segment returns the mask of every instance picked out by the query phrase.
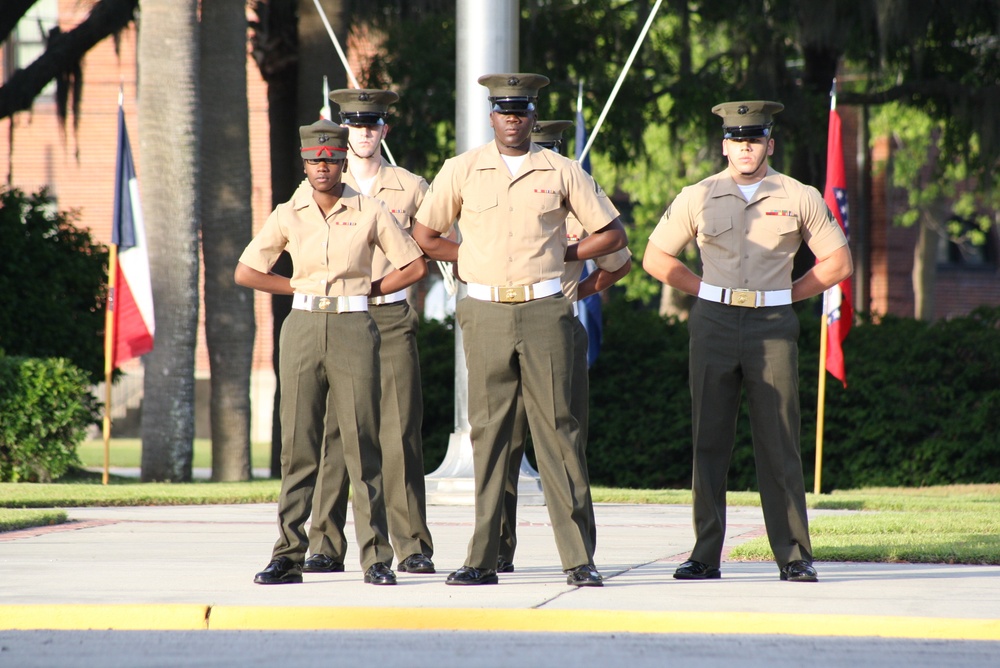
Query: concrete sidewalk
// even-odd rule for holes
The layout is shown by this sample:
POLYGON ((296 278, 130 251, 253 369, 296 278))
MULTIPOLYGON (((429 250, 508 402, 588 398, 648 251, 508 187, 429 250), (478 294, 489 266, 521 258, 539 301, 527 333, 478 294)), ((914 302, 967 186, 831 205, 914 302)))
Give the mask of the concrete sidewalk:
MULTIPOLYGON (((471 506, 430 506, 427 514, 435 542, 437 575, 399 574, 397 587, 366 585, 352 544, 345 574, 307 574, 301 585, 261 586, 252 583, 253 574, 265 566, 277 534, 275 504, 69 509, 70 524, 0 534, 0 629, 364 629, 368 628, 676 633, 745 633, 1000 640, 1000 567, 989 566, 817 563, 820 583, 781 583, 775 563, 724 562, 722 580, 699 582, 673 580, 672 574, 693 543, 690 506, 598 504, 598 567, 607 580, 603 588, 568 587, 561 571, 545 507, 520 507, 515 574, 501 574, 499 586, 446 587, 446 574, 462 565, 474 524, 471 506)), ((730 508, 727 548, 764 533, 759 508, 730 508)), ((844 511, 811 511, 812 517, 844 511)), ((347 531, 353 544, 353 524, 347 531)))

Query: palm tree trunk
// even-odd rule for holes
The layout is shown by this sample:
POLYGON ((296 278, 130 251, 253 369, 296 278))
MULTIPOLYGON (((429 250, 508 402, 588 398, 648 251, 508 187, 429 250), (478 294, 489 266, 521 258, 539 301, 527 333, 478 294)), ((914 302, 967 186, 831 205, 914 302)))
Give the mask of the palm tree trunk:
POLYGON ((927 221, 922 220, 919 225, 919 234, 914 250, 914 262, 912 274, 912 279, 914 294, 914 318, 921 321, 930 322, 934 320, 935 305, 934 300, 937 257, 937 249, 939 236, 927 221))
POLYGON ((197 75, 198 71, 197 0, 142 0, 138 56, 139 72, 139 128, 142 195, 150 258, 151 280, 156 313, 155 349, 145 359, 144 398, 142 424, 142 481, 190 481, 194 433, 194 366, 199 303, 198 284, 198 207, 199 191, 197 163, 199 135, 197 75))
POLYGON ((206 194, 201 200, 202 243, 205 271, 205 323, 211 375, 210 415, 212 446, 212 481, 248 480, 251 476, 250 449, 250 379, 255 328, 253 291, 235 285, 232 275, 240 254, 252 237, 251 181, 246 66, 247 26, 245 0, 215 0, 202 5, 201 30, 201 69, 202 101, 201 184, 206 194))

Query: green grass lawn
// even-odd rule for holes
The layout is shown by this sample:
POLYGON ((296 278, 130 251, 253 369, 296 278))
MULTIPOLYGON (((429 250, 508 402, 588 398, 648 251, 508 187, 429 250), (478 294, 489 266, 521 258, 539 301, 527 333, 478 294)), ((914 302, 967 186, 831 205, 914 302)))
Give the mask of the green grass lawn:
MULTIPOLYGON (((135 468, 141 466, 141 441, 137 439, 111 439, 109 443, 109 466, 135 468)), ((83 467, 104 467, 104 447, 103 440, 89 440, 84 442, 76 449, 83 467)), ((195 439, 192 467, 197 468, 211 468, 211 443, 209 439, 195 439)), ((253 468, 270 469, 270 442, 251 443, 251 464, 253 468)))
MULTIPOLYGON (((924 488, 877 488, 841 491, 820 495, 806 495, 810 508, 858 511, 850 514, 816 517, 810 524, 815 559, 822 561, 1000 564, 1000 484, 990 485, 960 485, 924 488)), ((80 470, 54 484, 0 483, 0 532, 65 522, 66 514, 58 508, 86 506, 121 506, 275 502, 279 494, 280 481, 268 479, 243 482, 142 483, 135 479, 112 476, 109 485, 101 484, 101 474, 80 470)), ((592 495, 597 503, 691 504, 690 490, 633 490, 595 487, 592 495)), ((117 440, 112 441, 111 466, 139 466, 139 441, 117 440)), ((765 538, 757 538, 732 549, 731 559, 769 561, 773 558, 765 538)), ((79 451, 85 467, 103 466, 103 443, 87 442, 79 451)), ((729 492, 728 503, 734 506, 759 506, 757 492, 729 492)), ((195 444, 195 467, 210 467, 210 446, 206 440, 195 444)), ((265 444, 253 447, 254 468, 269 468, 269 446, 265 444)))

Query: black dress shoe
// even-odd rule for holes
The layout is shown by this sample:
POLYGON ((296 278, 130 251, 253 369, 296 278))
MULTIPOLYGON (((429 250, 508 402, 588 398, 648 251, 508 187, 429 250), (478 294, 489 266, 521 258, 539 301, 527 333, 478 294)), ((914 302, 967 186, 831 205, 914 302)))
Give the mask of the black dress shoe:
POLYGON ((416 553, 411 555, 398 564, 397 570, 400 572, 417 573, 426 573, 431 574, 436 572, 435 567, 430 557, 420 553, 416 553))
POLYGON ((365 571, 364 578, 364 582, 379 585, 396 585, 396 577, 393 571, 383 562, 376 562, 365 571))
POLYGON ((496 571, 499 573, 513 573, 515 569, 513 563, 503 557, 498 557, 497 567, 496 571))
POLYGON ((258 584, 276 584, 299 583, 303 582, 301 566, 287 557, 279 557, 271 561, 264 570, 256 574, 253 581, 258 584))
POLYGON ((580 587, 585 586, 603 586, 603 578, 593 565, 583 565, 566 571, 567 577, 567 584, 580 587))
POLYGON ((446 580, 446 584, 451 585, 475 585, 498 584, 498 579, 497 574, 495 570, 482 570, 468 566, 464 566, 448 575, 446 580))
POLYGON ((814 582, 818 581, 817 571, 810 563, 804 560, 795 560, 790 562, 780 569, 780 578, 783 581, 800 582, 814 582))
POLYGON ((323 554, 314 554, 305 561, 301 571, 308 573, 324 573, 345 572, 345 567, 343 563, 335 561, 331 558, 323 554))
POLYGON ((721 572, 719 568, 710 566, 704 563, 692 560, 688 560, 675 570, 674 579, 696 580, 717 579, 721 578, 721 572))

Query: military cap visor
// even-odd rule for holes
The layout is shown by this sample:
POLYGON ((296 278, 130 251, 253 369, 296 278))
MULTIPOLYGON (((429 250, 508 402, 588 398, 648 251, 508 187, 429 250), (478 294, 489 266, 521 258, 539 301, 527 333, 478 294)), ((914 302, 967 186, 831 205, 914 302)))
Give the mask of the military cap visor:
POLYGON ((772 125, 767 125, 742 126, 728 127, 724 127, 723 137, 726 139, 757 138, 770 136, 772 125))
POLYGON ((386 116, 382 114, 361 112, 341 112, 340 117, 343 124, 351 126, 378 126, 385 125, 386 116))
POLYGON ((524 114, 535 110, 534 98, 499 98, 489 97, 492 106, 491 111, 504 114, 524 114))

